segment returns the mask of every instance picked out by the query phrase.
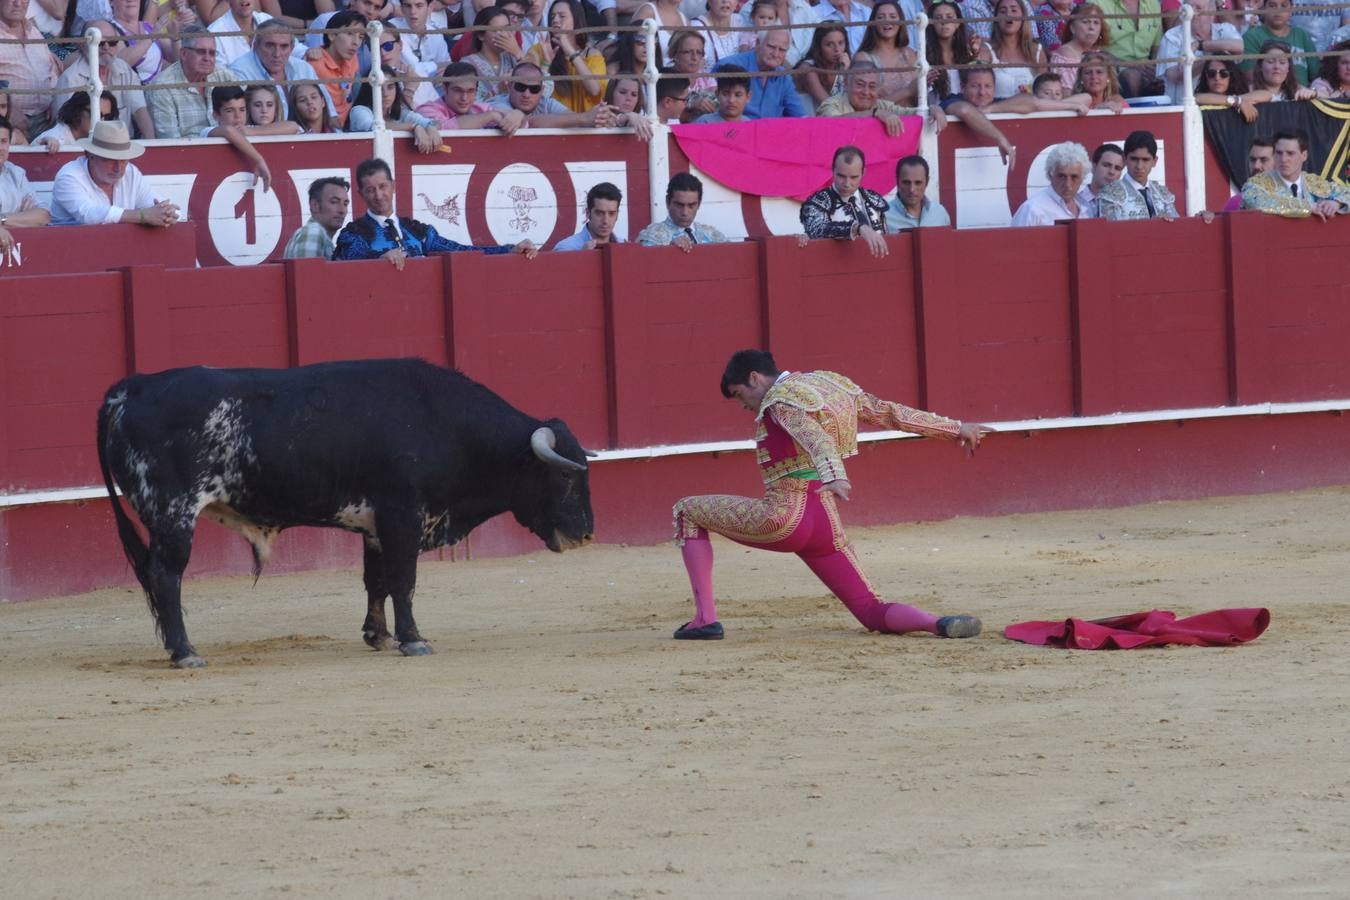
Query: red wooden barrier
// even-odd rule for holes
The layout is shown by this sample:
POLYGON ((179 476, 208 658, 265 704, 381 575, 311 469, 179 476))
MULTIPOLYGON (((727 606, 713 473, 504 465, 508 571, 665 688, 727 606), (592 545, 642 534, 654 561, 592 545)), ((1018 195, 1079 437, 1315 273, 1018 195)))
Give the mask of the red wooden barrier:
MULTIPOLYGON (((963 418, 992 421, 1349 397, 1350 263, 1342 252, 1350 222, 1295 222, 1242 212, 1213 223, 1078 223, 1037 229, 962 231, 927 229, 890 238, 891 255, 875 261, 860 244, 776 239, 681 251, 623 246, 527 259, 466 254, 411 262, 401 274, 385 263, 296 261, 221 272, 153 266, 93 275, 7 278, 0 322, 0 495, 99 484, 93 438, 96 408, 105 388, 127 372, 192 364, 280 366, 337 358, 411 354, 458 366, 533 415, 564 417, 589 447, 615 448, 747 438, 752 428, 743 410, 720 396, 716 386, 727 355, 740 347, 766 345, 787 368, 837 368, 883 395, 963 418)), ((1350 478, 1342 419, 1318 414, 1132 428, 1128 453, 1101 429, 1000 438, 983 469, 958 469, 949 448, 912 441, 866 448, 856 465, 877 479, 878 493, 849 507, 854 521, 892 521, 958 512, 986 512, 1302 486, 1350 478), (905 478, 962 480, 897 507, 881 498, 902 459, 905 478), (1276 455, 1266 438, 1249 447, 1243 437, 1267 433, 1287 438, 1276 455), (1156 470, 1166 458, 1175 477, 1156 470)), ((102 500, 85 506, 0 506, 0 600, 54 593, 127 578, 102 500), (84 550, 77 562, 66 555, 72 539, 84 550)), ((753 466, 698 455, 599 464, 594 478, 600 538, 607 541, 660 540, 668 527, 668 502, 688 490, 755 490, 753 466)), ((358 545, 346 535, 312 534, 279 546, 276 570, 353 563, 358 545)), ((248 553, 206 527, 192 571, 247 571, 248 553)), ((498 521, 474 535, 474 553, 518 552, 534 544, 511 523, 498 521)))
POLYGON ((124 265, 130 259, 152 259, 166 266, 191 267, 196 264, 198 234, 195 222, 182 222, 171 228, 157 229, 133 225, 111 225, 87 226, 76 229, 60 228, 13 228, 16 245, 9 253, 0 253, 0 284, 18 276, 100 272, 124 265))

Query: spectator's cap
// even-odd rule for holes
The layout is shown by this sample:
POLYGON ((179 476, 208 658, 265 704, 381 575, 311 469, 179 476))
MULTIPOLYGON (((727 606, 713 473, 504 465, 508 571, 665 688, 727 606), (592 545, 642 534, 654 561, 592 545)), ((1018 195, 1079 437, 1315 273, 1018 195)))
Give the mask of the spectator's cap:
POLYGON ((86 152, 103 158, 117 160, 130 160, 140 156, 146 151, 142 143, 132 140, 126 127, 120 120, 100 121, 96 122, 89 137, 78 142, 86 152))

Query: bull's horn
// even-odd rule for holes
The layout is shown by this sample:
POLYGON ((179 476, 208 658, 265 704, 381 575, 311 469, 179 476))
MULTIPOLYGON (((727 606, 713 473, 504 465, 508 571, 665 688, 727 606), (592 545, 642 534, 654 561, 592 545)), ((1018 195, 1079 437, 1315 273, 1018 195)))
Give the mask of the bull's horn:
POLYGON ((597 458, 600 454, 596 451, 584 448, 582 448, 585 456, 589 458, 597 458))
POLYGON ((571 471, 579 472, 586 471, 586 466, 566 458, 557 453, 554 449, 556 442, 556 437, 551 428, 544 426, 537 429, 532 433, 530 441, 532 449, 537 458, 549 465, 571 471))

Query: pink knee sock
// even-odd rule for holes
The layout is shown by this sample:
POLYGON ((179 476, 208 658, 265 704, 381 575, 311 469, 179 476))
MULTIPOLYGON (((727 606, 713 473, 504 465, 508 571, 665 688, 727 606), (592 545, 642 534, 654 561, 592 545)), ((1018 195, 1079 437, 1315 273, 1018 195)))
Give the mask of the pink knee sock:
POLYGON ((937 617, 913 606, 879 601, 848 554, 840 550, 822 557, 804 558, 808 566, 845 605, 860 623, 869 630, 887 633, 901 633, 920 630, 936 633, 937 617))
POLYGON ((885 631, 892 633, 901 633, 911 631, 924 631, 936 634, 936 625, 938 617, 912 606, 898 603, 884 603, 883 606, 885 610, 884 617, 885 631))
POLYGON ((688 573, 693 593, 696 612, 691 624, 694 628, 718 621, 712 580, 713 552, 706 530, 700 529, 698 537, 686 539, 682 548, 682 557, 688 573))

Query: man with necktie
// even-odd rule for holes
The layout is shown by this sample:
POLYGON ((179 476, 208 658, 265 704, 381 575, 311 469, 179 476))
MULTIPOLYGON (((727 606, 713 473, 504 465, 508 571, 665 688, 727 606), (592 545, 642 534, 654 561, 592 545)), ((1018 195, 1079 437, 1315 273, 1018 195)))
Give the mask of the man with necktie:
POLYGON ((861 182, 865 166, 865 156, 859 147, 848 145, 837 149, 833 158, 831 184, 811 195, 800 208, 800 219, 807 236, 812 239, 864 240, 873 256, 882 259, 889 252, 884 238, 887 203, 878 193, 862 187, 861 182))
POLYGON ((1173 193, 1161 182, 1149 180, 1149 176, 1156 165, 1158 156, 1156 139, 1149 131, 1134 131, 1127 137, 1124 148, 1126 170, 1122 177, 1104 187, 1098 197, 1098 211, 1101 218, 1109 220, 1128 220, 1159 219, 1171 221, 1179 217, 1173 193))
POLYGON ((1305 218, 1315 215, 1325 221, 1336 215, 1343 215, 1350 211, 1350 187, 1302 170, 1308 159, 1308 139, 1306 133, 1298 130, 1278 132, 1274 138, 1274 168, 1249 179, 1242 188, 1242 207, 1293 218, 1305 218))
POLYGON ((695 221, 702 200, 703 186, 701 180, 687 172, 674 175, 668 185, 666 196, 668 215, 667 220, 647 226, 638 234, 638 243, 643 246, 678 246, 687 254, 698 244, 711 244, 728 242, 726 236, 716 228, 695 221))
POLYGON ((529 239, 514 245, 464 245, 440 236, 433 227, 410 218, 397 216, 394 212, 394 184, 389 166, 382 159, 374 158, 360 163, 355 171, 358 190, 367 206, 367 212, 344 227, 337 238, 333 259, 341 260, 385 258, 401 272, 407 258, 425 256, 435 253, 475 250, 489 254, 521 253, 532 260, 539 250, 529 239))

